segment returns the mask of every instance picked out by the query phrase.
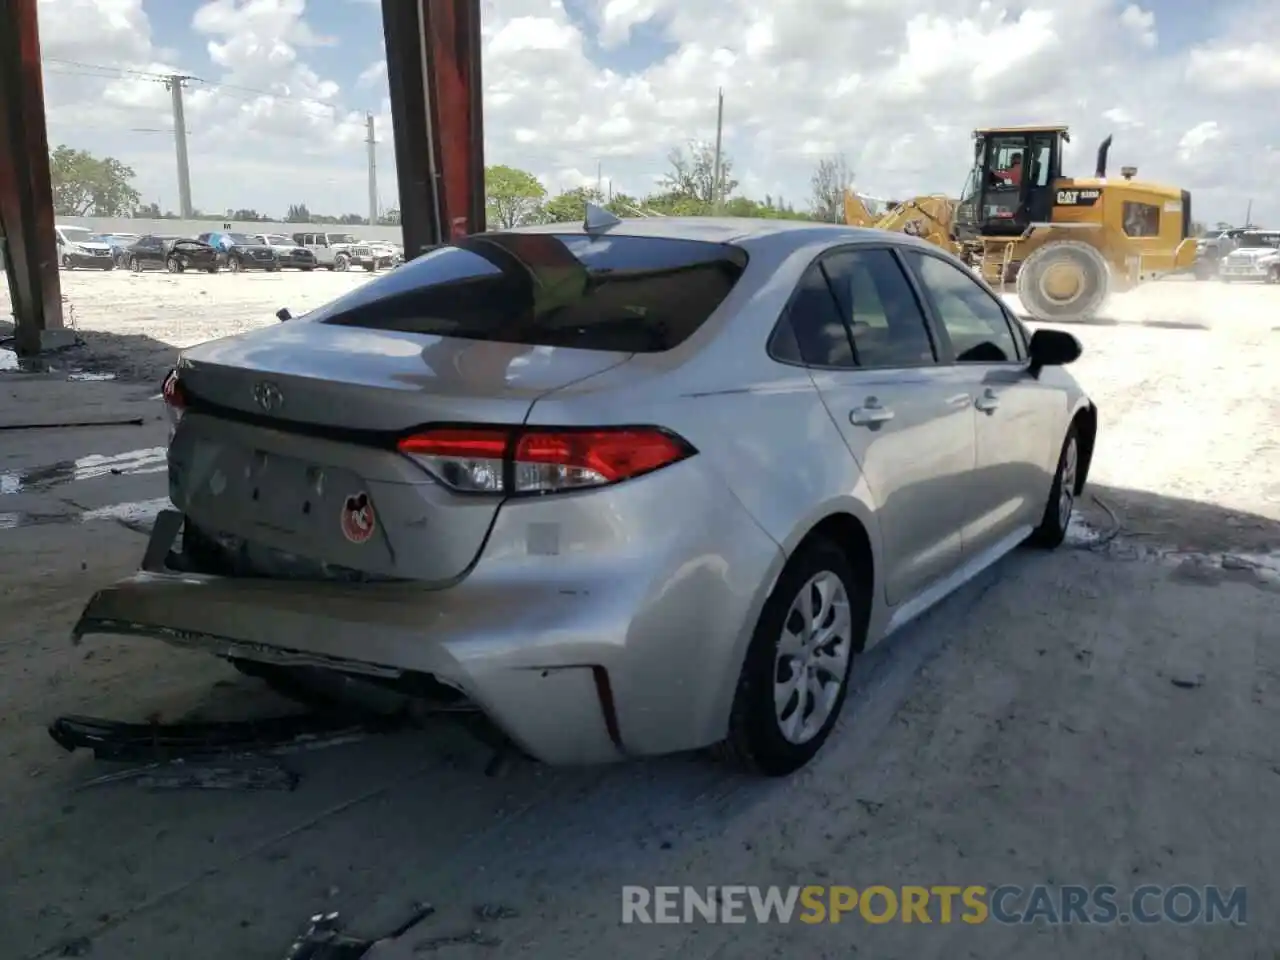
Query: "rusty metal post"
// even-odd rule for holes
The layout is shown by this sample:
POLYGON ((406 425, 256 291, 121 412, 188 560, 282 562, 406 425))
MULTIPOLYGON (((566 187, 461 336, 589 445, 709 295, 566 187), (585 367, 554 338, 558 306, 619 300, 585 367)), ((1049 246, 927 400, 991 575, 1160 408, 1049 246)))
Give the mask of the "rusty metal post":
POLYGON ((480 15, 480 0, 382 0, 401 218, 406 256, 411 258, 432 245, 484 229, 484 177, 480 15))
POLYGON ((3 252, 16 328, 15 343, 19 355, 30 355, 69 344, 75 339, 72 331, 65 329, 63 322, 45 114, 36 0, 0 0, 0 234, 4 237, 3 252))

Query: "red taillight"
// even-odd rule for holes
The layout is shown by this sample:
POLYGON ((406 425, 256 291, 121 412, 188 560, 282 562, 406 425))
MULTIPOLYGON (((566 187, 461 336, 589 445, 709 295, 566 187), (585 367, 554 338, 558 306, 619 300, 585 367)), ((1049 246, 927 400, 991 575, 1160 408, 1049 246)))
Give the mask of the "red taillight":
POLYGON ((654 471, 691 456, 696 451, 680 438, 660 429, 639 427, 549 430, 478 428, 436 428, 400 440, 399 450, 424 464, 437 478, 456 490, 469 492, 531 494, 587 489, 616 483, 654 471))
POLYGON ((187 398, 178 378, 176 371, 170 371, 162 384, 162 396, 168 418, 170 422, 170 439, 172 439, 187 404, 187 398))
POLYGON ((186 407, 186 397, 177 375, 177 371, 170 371, 162 384, 162 395, 165 405, 179 412, 186 407))

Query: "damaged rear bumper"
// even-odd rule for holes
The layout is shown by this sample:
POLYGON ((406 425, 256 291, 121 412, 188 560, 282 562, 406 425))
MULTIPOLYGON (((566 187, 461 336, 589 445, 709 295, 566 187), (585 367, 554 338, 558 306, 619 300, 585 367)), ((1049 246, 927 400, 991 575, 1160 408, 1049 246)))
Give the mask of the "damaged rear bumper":
POLYGON ((288 667, 311 667, 412 685, 422 679, 451 689, 531 757, 552 764, 590 764, 706 746, 722 736, 714 691, 723 671, 713 668, 700 677, 697 672, 708 657, 735 659, 740 624, 724 616, 734 602, 708 603, 707 618, 674 635, 667 615, 652 616, 653 594, 708 592, 694 582, 663 590, 605 572, 572 590, 528 569, 483 564, 461 583, 447 589, 428 589, 413 581, 349 582, 217 576, 176 570, 172 548, 184 520, 178 511, 164 511, 158 519, 140 573, 94 593, 73 630, 77 640, 92 635, 148 637, 232 660, 288 667), (692 674, 672 680, 672 669, 682 663, 692 674))

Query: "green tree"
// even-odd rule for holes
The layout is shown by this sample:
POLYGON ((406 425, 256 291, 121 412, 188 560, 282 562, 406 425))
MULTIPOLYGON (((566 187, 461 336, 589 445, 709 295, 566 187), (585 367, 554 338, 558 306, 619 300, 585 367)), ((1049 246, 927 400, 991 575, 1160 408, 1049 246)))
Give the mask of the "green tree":
POLYGON ((532 173, 504 165, 486 167, 485 176, 486 219, 489 228, 506 229, 541 219, 542 205, 547 191, 532 173))
POLYGON ((137 206, 141 197, 131 184, 136 172, 112 157, 98 158, 87 152, 61 144, 50 153, 50 167, 55 213, 65 216, 78 216, 93 215, 107 217, 128 216, 137 206))
MULTIPOLYGON (((547 222, 555 223, 580 222, 585 218, 586 206, 589 202, 604 207, 605 202, 599 191, 592 187, 581 186, 561 193, 547 201, 542 208, 543 219, 547 222)), ((635 213, 629 213, 622 216, 635 216, 635 213)))
POLYGON ((548 191, 533 174, 508 165, 486 166, 484 174, 485 218, 490 228, 507 229, 541 219, 541 207, 548 191))
MULTIPOLYGON (((691 141, 684 147, 671 150, 668 156, 669 172, 662 177, 660 183, 665 193, 676 196, 699 201, 709 205, 717 199, 715 151, 712 145, 699 141, 691 141)), ((732 160, 722 152, 720 163, 720 188, 718 195, 722 201, 729 197, 740 183, 731 177, 732 160)))
POLYGON ((814 219, 825 222, 841 223, 845 221, 844 203, 846 191, 851 190, 853 185, 853 174, 844 156, 838 155, 819 161, 811 177, 811 208, 814 219))
POLYGON ((306 204, 290 204, 285 218, 285 222, 294 223, 307 223, 314 222, 311 214, 306 204))

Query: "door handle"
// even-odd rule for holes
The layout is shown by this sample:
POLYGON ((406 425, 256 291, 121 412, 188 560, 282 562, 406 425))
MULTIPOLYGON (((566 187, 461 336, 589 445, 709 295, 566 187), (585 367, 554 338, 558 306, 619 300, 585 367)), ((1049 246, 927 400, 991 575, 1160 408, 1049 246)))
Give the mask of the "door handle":
POLYGON ((890 409, 882 406, 876 397, 868 397, 863 406, 855 408, 849 414, 850 423, 864 426, 880 424, 892 420, 895 413, 890 409))
POLYGON ((999 406, 999 398, 993 390, 987 389, 976 399, 974 404, 977 409, 989 414, 995 411, 999 406))

